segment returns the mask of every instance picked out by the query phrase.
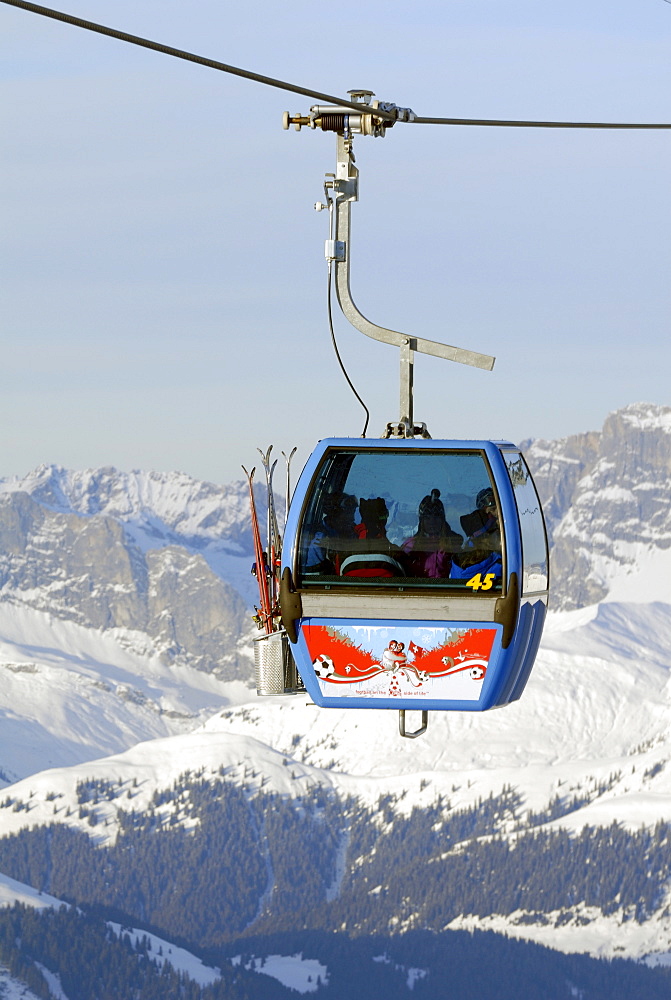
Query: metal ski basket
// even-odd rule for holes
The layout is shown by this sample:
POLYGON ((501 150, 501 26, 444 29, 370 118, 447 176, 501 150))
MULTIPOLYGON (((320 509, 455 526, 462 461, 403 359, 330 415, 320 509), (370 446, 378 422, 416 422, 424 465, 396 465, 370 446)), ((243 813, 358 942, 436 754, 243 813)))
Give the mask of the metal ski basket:
POLYGON ((267 634, 254 638, 254 651, 257 693, 261 696, 292 695, 305 690, 290 649, 288 637, 283 629, 267 634))

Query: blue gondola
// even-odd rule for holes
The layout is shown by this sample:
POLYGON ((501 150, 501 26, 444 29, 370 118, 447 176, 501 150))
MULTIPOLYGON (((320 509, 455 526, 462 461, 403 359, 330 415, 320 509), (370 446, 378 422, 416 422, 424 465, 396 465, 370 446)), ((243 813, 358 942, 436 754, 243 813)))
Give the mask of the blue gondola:
MULTIPOLYGON (((358 197, 358 173, 352 150, 352 134, 384 135, 386 123, 367 112, 353 116, 349 109, 314 106, 308 118, 285 116, 285 122, 337 132, 337 173, 328 175, 324 187, 330 220, 326 252, 329 269, 329 317, 331 275, 343 314, 362 334, 400 349, 400 422, 388 425, 383 438, 363 439, 332 438, 319 443, 296 485, 281 546, 278 529, 268 527, 269 569, 261 576, 262 608, 256 620, 265 633, 256 642, 257 688, 261 694, 292 693, 304 687, 317 705, 325 707, 399 709, 401 735, 415 737, 425 730, 428 710, 482 711, 518 700, 526 684, 540 643, 548 599, 548 546, 540 501, 524 459, 516 445, 505 441, 431 440, 424 425, 414 424, 413 365, 415 351, 490 371, 493 357, 374 325, 359 312, 350 295, 349 272, 351 253, 350 209, 358 197), (405 730, 405 711, 420 709, 423 727, 412 733, 405 730)), ((272 468, 265 454, 269 502, 272 507, 272 468)), ((354 99, 369 104, 372 93, 350 92, 354 99)), ((266 565, 258 543, 257 566, 266 565)))
POLYGON ((534 662, 545 618, 548 593, 548 557, 546 531, 537 492, 520 450, 509 442, 408 439, 326 439, 317 446, 297 483, 285 531, 280 591, 282 620, 301 679, 316 705, 328 707, 483 711, 519 699, 534 662))

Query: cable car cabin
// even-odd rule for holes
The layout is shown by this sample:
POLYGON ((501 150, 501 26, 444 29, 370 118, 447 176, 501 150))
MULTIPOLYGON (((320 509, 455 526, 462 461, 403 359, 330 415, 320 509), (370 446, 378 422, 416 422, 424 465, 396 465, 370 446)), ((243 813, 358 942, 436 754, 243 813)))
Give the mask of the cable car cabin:
POLYGON ((534 663, 545 619, 548 593, 548 548, 542 510, 532 478, 519 449, 507 442, 410 439, 325 439, 312 454, 297 485, 286 526, 280 592, 282 618, 300 676, 316 705, 337 707, 483 711, 519 699, 534 663))

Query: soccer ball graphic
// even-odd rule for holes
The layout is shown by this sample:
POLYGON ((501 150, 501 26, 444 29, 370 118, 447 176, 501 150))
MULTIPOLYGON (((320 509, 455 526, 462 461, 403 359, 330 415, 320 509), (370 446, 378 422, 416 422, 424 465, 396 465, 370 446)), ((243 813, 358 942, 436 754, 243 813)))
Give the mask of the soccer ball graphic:
POLYGON ((470 669, 470 677, 474 680, 479 680, 483 678, 485 674, 484 668, 480 666, 477 666, 470 669))
POLYGON ((334 674, 335 670, 334 664, 331 658, 326 655, 319 655, 313 662, 313 666, 316 676, 320 679, 327 679, 334 674))

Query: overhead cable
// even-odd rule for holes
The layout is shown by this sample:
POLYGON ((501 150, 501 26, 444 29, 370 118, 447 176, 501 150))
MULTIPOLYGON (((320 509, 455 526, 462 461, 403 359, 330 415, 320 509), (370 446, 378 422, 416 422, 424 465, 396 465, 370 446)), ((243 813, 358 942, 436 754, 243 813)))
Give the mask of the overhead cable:
POLYGON ((479 119, 440 118, 415 117, 413 124, 457 125, 472 126, 518 127, 580 129, 671 129, 671 123, 610 123, 513 120, 479 119))
POLYGON ((396 115, 363 104, 298 86, 186 51, 112 28, 59 11, 23 0, 0 0, 0 2, 88 30, 168 55, 280 89, 296 93, 335 105, 351 108, 358 113, 369 112, 383 119, 395 121, 396 115))
MULTIPOLYGON (((350 108, 359 113, 372 113, 378 118, 389 121, 396 121, 396 115, 391 112, 306 88, 237 67, 96 23, 50 8, 23 0, 0 0, 0 2, 107 36, 223 72, 342 107, 350 108)), ((414 124, 432 124, 462 126, 521 127, 580 129, 617 129, 660 130, 671 129, 671 123, 622 123, 556 122, 546 121, 416 117, 408 122, 414 124)))

